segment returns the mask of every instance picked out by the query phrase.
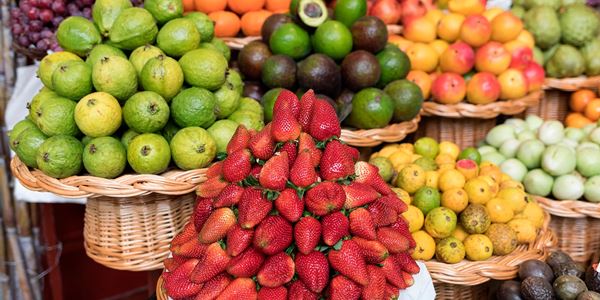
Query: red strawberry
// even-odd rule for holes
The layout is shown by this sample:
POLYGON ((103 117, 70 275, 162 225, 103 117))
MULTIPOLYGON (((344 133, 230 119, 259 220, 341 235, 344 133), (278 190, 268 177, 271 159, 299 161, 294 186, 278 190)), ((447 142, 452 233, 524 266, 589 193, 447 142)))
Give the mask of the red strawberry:
POLYGON ((408 224, 404 217, 400 216, 399 216, 397 221, 389 226, 390 227, 400 232, 404 237, 408 239, 409 243, 409 247, 412 249, 416 247, 416 242, 413 237, 408 224))
POLYGON ((171 245, 171 252, 175 255, 183 257, 194 258, 202 258, 207 248, 207 245, 200 243, 199 238, 194 238, 183 244, 179 245, 171 245))
POLYGON ((345 201, 344 208, 349 209, 366 205, 371 203, 380 197, 379 193, 374 189, 368 185, 361 183, 353 182, 348 185, 344 185, 342 186, 346 195, 346 199, 345 201))
POLYGON ((300 103, 298 99, 297 95, 290 91, 283 88, 279 94, 274 104, 273 109, 273 118, 282 111, 287 111, 291 112, 294 118, 298 118, 300 107, 300 103))
POLYGON ((293 260, 290 256, 283 252, 278 253, 278 254, 268 257, 258 273, 257 278, 258 283, 262 286, 273 288, 281 286, 291 281, 295 271, 295 265, 293 260))
POLYGON ((253 235, 255 234, 253 230, 244 229, 238 224, 237 224, 231 228, 227 234, 227 246, 226 250, 228 255, 235 257, 242 253, 246 248, 252 244, 253 235))
POLYGON ((262 166, 258 164, 255 164, 252 168, 250 174, 252 176, 258 180, 259 178, 260 173, 262 169, 262 166))
POLYGON ((165 259, 163 263, 167 271, 172 272, 178 267, 189 259, 189 258, 177 255, 172 256, 174 257, 170 257, 166 259, 165 259))
POLYGON ((211 165, 206 171, 205 176, 210 179, 211 178, 221 175, 222 173, 223 162, 222 161, 218 161, 211 165))
POLYGON ((197 265, 191 275, 191 280, 196 283, 202 283, 207 281, 225 270, 228 264, 231 259, 222 247, 220 243, 216 242, 209 245, 206 251, 205 256, 197 265))
POLYGON ((367 285, 369 281, 369 278, 365 260, 362 254, 361 249, 356 242, 349 240, 344 240, 339 250, 331 249, 328 256, 331 267, 343 275, 353 280, 363 286, 367 285))
POLYGON ((277 288, 262 287, 258 292, 258 300, 287 300, 288 291, 286 287, 285 286, 275 287, 277 288))
POLYGON ((291 244, 293 236, 291 224, 281 216, 268 216, 257 226, 253 241, 253 245, 267 255, 273 255, 284 250, 291 244))
POLYGON ((274 202, 276 208, 279 214, 291 222, 296 222, 301 217, 304 210, 304 201, 300 198, 295 190, 290 188, 287 188, 282 191, 274 202))
POLYGON ((250 247, 241 254, 231 259, 226 269, 227 273, 235 277, 251 277, 256 275, 261 267, 264 261, 264 257, 262 253, 252 247, 250 247))
POLYGON ((392 195, 383 196, 378 200, 382 202, 386 205, 386 206, 392 209, 398 214, 400 215, 405 212, 408 208, 408 206, 394 194, 390 194, 392 195))
POLYGON ((343 188, 338 184, 334 182, 322 182, 309 190, 304 197, 306 208, 308 211, 318 216, 322 216, 332 212, 340 211, 343 206, 346 198, 343 188))
POLYGON ((387 281, 398 289, 406 289, 407 285, 403 278, 402 274, 402 270, 393 257, 387 257, 382 263, 382 269, 386 277, 387 281))
POLYGON ((272 209, 272 202, 266 199, 261 190, 251 187, 245 188, 245 190, 238 204, 238 221, 241 227, 245 229, 253 228, 265 218, 272 209))
POLYGON ((359 300, 362 292, 362 286, 359 285, 352 280, 342 275, 337 275, 332 278, 329 288, 330 300, 359 300))
POLYGON ((317 148, 314 140, 308 133, 302 132, 299 137, 298 152, 308 151, 310 154, 311 159, 313 167, 317 167, 319 165, 321 157, 321 151, 317 148))
MULTIPOLYGON (((420 267, 417 265, 415 261, 408 252, 401 252, 403 253, 398 253, 393 255, 394 258, 402 270, 410 274, 416 274, 420 272, 420 267)), ((409 286, 411 285, 413 284, 409 284, 409 286)))
POLYGON ((302 280, 306 287, 313 292, 318 294, 322 292, 329 282, 329 266, 328 261, 325 255, 318 251, 313 251, 307 255, 299 253, 295 257, 296 271, 300 280, 302 280))
POLYGON ((288 155, 289 168, 291 169, 296 159, 298 152, 296 143, 291 141, 287 141, 279 150, 279 152, 286 152, 288 155))
POLYGON ((362 298, 368 300, 384 300, 386 284, 386 279, 385 275, 380 267, 373 265, 368 265, 367 268, 369 276, 369 283, 363 288, 362 293, 362 298))
POLYGON ((169 274, 168 276, 164 277, 165 281, 165 288, 169 296, 173 298, 182 298, 189 297, 193 296, 199 292, 203 286, 202 283, 195 283, 190 280, 190 276, 193 272, 199 263, 199 259, 191 259, 181 264, 175 271, 165 274, 169 274))
POLYGON ((370 240, 374 240, 377 238, 375 226, 371 217, 371 215, 367 209, 360 207, 351 212, 349 215, 349 223, 350 233, 355 236, 370 240))
POLYGON ((312 89, 305 93, 302 97, 300 101, 300 105, 298 117, 298 120, 302 127, 302 130, 306 132, 309 130, 309 125, 311 121, 313 110, 314 102, 316 101, 316 97, 312 89))
POLYGON ((367 209, 371 214, 371 216, 376 227, 380 227, 389 225, 397 221, 398 215, 395 210, 392 209, 382 201, 378 199, 369 205, 367 209))
POLYGON ((201 198, 199 197, 192 216, 193 224, 195 227, 196 232, 199 232, 208 218, 213 212, 214 208, 213 200, 208 198, 201 198))
POLYGON ((399 290, 398 288, 393 286, 394 285, 387 284, 385 289, 384 298, 384 299, 389 300, 393 300, 398 299, 399 295, 399 290))
POLYGON ((256 299, 257 297, 256 284, 252 279, 248 278, 235 278, 215 300, 224 300, 247 299, 256 299))
POLYGON ((273 139, 271 135, 271 123, 268 123, 263 129, 250 139, 249 146, 248 146, 252 153, 253 157, 263 160, 267 160, 272 157, 275 150, 275 144, 273 139))
POLYGON ((363 255, 368 263, 377 264, 381 262, 386 259, 390 255, 387 249, 381 242, 374 240, 368 240, 355 236, 351 239, 354 241, 360 246, 363 255))
POLYGON ((233 211, 229 208, 219 208, 214 211, 209 217, 199 233, 199 237, 198 238, 201 243, 208 244, 215 242, 225 237, 227 233, 236 223, 236 217, 233 211))
POLYGON ((313 106, 312 113, 312 117, 309 126, 309 131, 310 135, 316 139, 321 141, 326 140, 334 136, 340 137, 341 133, 341 127, 334 108, 325 100, 320 99, 316 99, 313 106))
POLYGON ((288 156, 285 152, 274 156, 269 159, 264 165, 259 176, 259 180, 260 184, 263 188, 272 190, 281 191, 285 189, 287 181, 289 177, 289 165, 288 156))
POLYGON ((228 181, 225 180, 219 176, 209 178, 204 182, 199 185, 196 191, 197 196, 205 198, 213 198, 217 197, 222 190, 228 185, 228 181))
POLYGON ((218 297, 225 289, 231 282, 233 280, 227 274, 222 273, 204 283, 203 289, 199 292, 194 300, 212 300, 218 297))
POLYGON ((251 137, 251 135, 244 125, 239 125, 237 128, 230 141, 227 145, 227 154, 230 154, 235 152, 239 150, 247 148, 251 137))
POLYGON ((303 300, 316 300, 318 299, 318 295, 309 290, 304 284, 301 280, 296 280, 289 286, 288 293, 288 299, 303 300))
POLYGON ((244 191, 244 188, 238 185, 234 184, 229 184, 219 195, 214 201, 214 208, 225 207, 229 207, 237 204, 241 198, 244 191))
POLYGON ((354 166, 354 162, 351 156, 345 152, 344 145, 335 139, 327 144, 320 161, 320 173, 323 180, 333 181, 335 180, 342 179, 354 174, 355 170, 354 166))
POLYGON ((346 151, 350 156, 353 160, 355 162, 359 161, 360 157, 360 153, 358 149, 345 144, 342 145, 346 148, 346 151))
MULTIPOLYGON (((406 284, 407 288, 413 285, 414 283, 414 279, 412 275, 408 273, 403 271, 402 274, 402 276, 406 284)), ((418 265, 417 266, 418 268, 418 265)))
POLYGON ((184 244, 185 243, 193 239, 197 238, 197 232, 193 223, 189 222, 188 222, 179 233, 175 236, 171 242, 171 247, 184 244))
POLYGON ((315 169, 312 164, 312 159, 308 150, 304 150, 299 153, 298 157, 295 162, 290 171, 290 181, 296 186, 301 188, 305 188, 316 182, 318 177, 317 173, 315 169))
POLYGON ((388 227, 377 228, 377 236, 379 241, 387 248, 390 253, 394 254, 406 251, 409 249, 409 240, 398 231, 392 228, 388 227))
POLYGON ((223 178, 228 181, 233 183, 238 182, 246 178, 250 174, 251 166, 251 161, 252 157, 250 151, 247 149, 242 149, 228 155, 227 157, 223 162, 223 178))
POLYGON ((303 254, 307 254, 311 253, 318 244, 320 240, 321 236, 321 226, 320 222, 316 219, 310 216, 306 216, 301 219, 295 224, 294 231, 294 236, 295 242, 299 252, 303 254))
POLYGON ((273 138, 276 142, 285 142, 295 140, 298 138, 301 131, 301 126, 296 119, 293 114, 290 110, 283 109, 277 112, 274 112, 271 130, 271 134, 273 138))
POLYGON ((378 192, 383 195, 390 195, 394 193, 387 184, 381 177, 378 172, 378 168, 364 161, 360 161, 355 164, 355 168, 356 180, 358 182, 367 184, 374 188, 378 192))
POLYGON ((334 245, 345 236, 349 234, 349 222, 347 217, 341 212, 337 211, 322 217, 321 221, 322 227, 322 235, 324 243, 329 246, 333 246, 334 245))

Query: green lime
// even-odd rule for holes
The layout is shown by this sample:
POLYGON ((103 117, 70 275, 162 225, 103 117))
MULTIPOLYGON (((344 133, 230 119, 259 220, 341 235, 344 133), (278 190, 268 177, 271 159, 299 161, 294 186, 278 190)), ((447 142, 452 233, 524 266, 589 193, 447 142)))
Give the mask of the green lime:
POLYGON ((158 56, 147 61, 147 62, 143 68, 140 77, 140 82, 144 90, 156 92, 160 95, 167 101, 169 101, 178 94, 182 87, 184 79, 183 72, 178 62, 174 59, 165 55, 158 55, 158 56))
POLYGON ((106 92, 121 101, 125 101, 130 97, 137 92, 138 86, 137 73, 133 65, 127 59, 117 56, 111 56, 107 57, 104 57, 92 67, 92 81, 95 88, 98 92, 106 92))
POLYGON ((126 150, 124 146, 120 141, 113 137, 100 137, 93 139, 85 146, 82 157, 84 167, 90 175, 105 178, 114 178, 123 173, 127 163, 126 150))
POLYGON ((166 125, 161 132, 162 135, 169 143, 173 137, 181 128, 176 125, 172 120, 169 120, 166 125))
POLYGON ((164 24, 176 18, 182 17, 183 13, 183 4, 181 0, 144 0, 144 9, 148 10, 152 15, 158 22, 160 24, 164 24))
POLYGON ((14 150, 21 161, 26 165, 33 168, 37 168, 37 152, 40 147, 48 137, 36 127, 31 127, 22 131, 13 141, 13 145, 17 147, 14 150))
POLYGON ((369 163, 377 167, 379 171, 379 175, 384 179, 384 181, 388 182, 392 179, 394 174, 394 170, 393 166, 391 162, 388 158, 384 157, 376 157, 369 160, 369 163))
POLYGON ((56 32, 56 38, 61 48, 74 53, 82 57, 87 55, 95 45, 101 43, 102 38, 95 25, 89 20, 83 17, 77 16, 70 16, 61 22, 56 32))
POLYGON ((200 44, 199 48, 204 48, 216 50, 223 54, 223 55, 228 62, 231 58, 231 50, 224 41, 218 38, 214 38, 209 42, 204 42, 200 44))
POLYGON ((270 38, 269 45, 273 54, 281 54, 286 55, 296 60, 306 57, 311 51, 311 47, 310 38, 307 32, 299 26, 293 23, 287 23, 282 25, 274 31, 270 38))
POLYGON ((160 48, 150 45, 146 45, 136 48, 130 55, 129 60, 134 67, 139 78, 146 63, 151 59, 159 56, 160 55, 164 55, 164 52, 160 48))
POLYGON ((413 163, 419 166, 425 171, 435 171, 437 168, 438 167, 435 161, 432 159, 428 157, 422 157, 418 159, 413 163))
POLYGON ((233 121, 225 119, 226 120, 221 120, 217 121, 210 127, 207 130, 215 142, 216 143, 217 153, 225 152, 228 144, 239 125, 239 124, 233 121))
POLYGON ((334 11, 334 18, 342 23, 349 28, 355 21, 361 17, 365 16, 367 13, 367 1, 363 0, 339 0, 336 5, 334 11))
POLYGON ((422 137, 417 140, 414 144, 415 153, 420 155, 434 160, 439 152, 439 145, 437 141, 432 138, 428 137, 422 137))
POLYGON ((381 90, 374 88, 366 88, 354 95, 352 102, 352 111, 348 117, 347 121, 349 125, 361 129, 366 129, 381 128, 387 126, 393 117, 394 105, 393 100, 385 93, 381 90))
POLYGON ((48 88, 44 87, 32 98, 31 102, 26 105, 29 110, 28 118, 33 122, 37 124, 37 120, 39 111, 39 108, 42 103, 47 101, 55 97, 59 97, 58 95, 48 88))
POLYGON ((281 88, 275 88, 266 92, 263 96, 261 100, 261 102, 264 108, 264 111, 265 121, 270 122, 272 119, 273 110, 274 104, 278 97, 280 93, 283 89, 281 88))
POLYGON ((430 187, 425 186, 420 188, 415 194, 413 198, 411 205, 415 206, 421 210, 425 216, 426 215, 435 208, 440 207, 441 196, 438 190, 430 187))
POLYGON ((46 55, 40 62, 39 67, 37 71, 38 76, 46 88, 53 89, 52 82, 52 76, 55 70, 61 62, 76 60, 74 61, 84 61, 78 56, 70 52, 64 51, 59 51, 46 55))
POLYGON ((349 29, 341 22, 333 20, 327 21, 317 28, 312 38, 312 42, 315 52, 324 54, 335 60, 341 60, 352 51, 352 35, 349 29))
POLYGON ((477 149, 473 147, 469 147, 462 150, 457 159, 458 160, 465 159, 469 159, 475 161, 478 166, 481 162, 481 155, 477 149))
POLYGON ((122 119, 122 111, 118 101, 108 93, 101 92, 97 92, 88 95, 80 100, 77 104, 74 115, 75 121, 80 130, 86 135, 92 137, 99 137, 111 135, 118 130, 121 125, 122 119))
POLYGON ((9 142, 9 146, 11 150, 16 151, 16 149, 20 141, 16 138, 20 135, 19 134, 26 130, 30 128, 34 128, 38 129, 34 122, 28 119, 23 119, 15 124, 12 129, 8 132, 9 142))
POLYGON ((252 98, 246 97, 242 97, 244 98, 241 98, 239 107, 238 107, 237 111, 252 112, 256 114, 262 119, 264 116, 264 112, 263 108, 260 103, 256 100, 252 98))
POLYGON ((185 18, 188 18, 192 20, 196 26, 197 29, 200 34, 201 38, 201 42, 209 42, 213 39, 214 35, 214 24, 212 20, 205 13, 199 12, 192 12, 185 15, 185 18))
POLYGON ((209 165, 216 156, 217 147, 215 142, 207 130, 199 127, 187 127, 178 131, 172 139, 170 143, 171 151, 174 162, 180 169, 189 170, 203 168, 209 165))
POLYGON ((113 25, 116 19, 122 11, 133 6, 130 0, 95 0, 92 9, 92 18, 103 36, 107 36, 113 25))
POLYGON ((192 20, 185 18, 178 18, 169 21, 161 28, 157 36, 156 42, 158 47, 166 53, 168 56, 179 57, 192 50, 198 48, 200 41, 200 34, 192 20))
POLYGON ((390 83, 386 86, 384 90, 391 98, 394 102, 394 116, 393 120, 396 122, 410 121, 418 115, 421 109, 424 99, 423 94, 419 86, 412 82, 404 79, 400 80, 397 80, 390 83))
POLYGON ((171 155, 169 143, 160 135, 152 133, 143 133, 131 140, 127 148, 127 161, 134 171, 140 174, 157 174, 166 170, 171 160, 171 155))
POLYGON ((136 137, 140 135, 141 134, 131 129, 126 130, 121 137, 121 142, 125 147, 126 148, 128 147, 130 142, 136 137))
POLYGON ((193 86, 210 90, 215 90, 221 87, 225 81, 226 77, 226 72, 228 67, 228 63, 224 56, 220 52, 209 49, 196 49, 185 54, 179 61, 183 71, 185 80, 187 83, 193 86))
POLYGON ((119 48, 129 50, 133 50, 143 45, 150 44, 155 40, 158 30, 154 17, 145 9, 137 7, 131 7, 123 10, 115 20, 109 34, 110 43, 119 48))
POLYGON ((51 177, 58 178, 64 178, 78 174, 81 170, 82 166, 82 159, 83 145, 79 140, 71 136, 57 135, 47 139, 40 145, 36 157, 36 161, 39 169, 45 174, 51 177))
POLYGON ((407 75, 411 68, 411 64, 409 59, 407 55, 403 52, 395 45, 387 45, 384 49, 376 55, 376 57, 380 65, 381 70, 381 74, 380 79, 377 86, 382 87, 395 80, 404 79, 407 75))
POLYGON ((248 129, 252 129, 256 131, 260 131, 265 125, 261 115, 250 111, 245 111, 239 109, 229 116, 228 119, 246 127, 248 129))
POLYGON ((36 124, 41 131, 48 136, 61 135, 69 135, 74 136, 78 134, 79 132, 74 116, 77 103, 66 98, 56 96, 40 104, 39 108, 37 110, 36 124))
POLYGON ((230 69, 226 78, 226 82, 221 88, 214 92, 215 100, 215 112, 218 119, 222 119, 227 117, 233 113, 238 107, 240 102, 243 85, 241 77, 236 71, 230 69))
POLYGON ((87 136, 83 136, 81 139, 81 141, 84 147, 88 144, 89 144, 90 141, 94 139, 94 138, 87 136))
POLYGON ((54 72, 52 78, 52 83, 55 93, 59 95, 70 99, 76 101, 80 100, 84 96, 92 92, 93 87, 92 84, 92 69, 89 64, 79 61, 67 61, 58 65, 58 67, 54 72))
POLYGON ((150 133, 160 131, 166 124, 169 118, 170 114, 169 106, 162 96, 154 92, 148 91, 138 92, 129 99, 128 99, 123 108, 123 118, 128 127, 138 133, 150 133))
POLYGON ((88 56, 85 61, 91 68, 96 62, 100 61, 103 57, 110 56, 119 56, 127 59, 127 56, 123 52, 123 51, 115 47, 105 44, 99 44, 94 47, 90 52, 88 56))
POLYGON ((202 88, 192 87, 181 91, 171 102, 171 116, 177 125, 183 128, 193 126, 197 126, 207 128, 213 124, 216 120, 215 109, 215 105, 216 101, 214 95, 209 91, 202 88))

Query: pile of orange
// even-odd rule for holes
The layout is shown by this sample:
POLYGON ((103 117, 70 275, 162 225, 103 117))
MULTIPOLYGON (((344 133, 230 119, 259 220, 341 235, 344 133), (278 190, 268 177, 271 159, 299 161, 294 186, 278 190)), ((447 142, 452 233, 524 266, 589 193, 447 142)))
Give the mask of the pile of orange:
POLYGON ((566 117, 565 122, 568 127, 572 127, 581 128, 600 120, 600 98, 594 91, 587 89, 582 89, 571 94, 569 104, 571 111, 566 117))
POLYGON ((265 20, 273 13, 288 13, 291 0, 183 0, 184 8, 185 12, 198 11, 208 14, 211 19, 215 22, 215 36, 220 37, 234 37, 238 35, 240 31, 246 36, 255 36, 260 35, 261 28, 265 20))

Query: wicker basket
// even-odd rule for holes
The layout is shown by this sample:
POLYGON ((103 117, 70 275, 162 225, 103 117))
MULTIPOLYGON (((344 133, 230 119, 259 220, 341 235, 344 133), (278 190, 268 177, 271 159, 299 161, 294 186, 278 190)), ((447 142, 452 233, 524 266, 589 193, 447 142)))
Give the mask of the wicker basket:
POLYGON ((495 127, 497 123, 496 119, 476 119, 472 118, 452 119, 440 117, 423 117, 423 118, 416 133, 416 137, 430 137, 440 141, 450 141, 456 143, 461 149, 463 148, 475 146, 487 135, 488 131, 495 127))
POLYGON ((174 196, 155 194, 144 196, 121 198, 101 197, 88 199, 86 207, 84 223, 84 243, 87 255, 100 264, 115 269, 133 271, 145 271, 163 269, 163 260, 168 257, 170 243, 172 239, 183 227, 193 211, 195 197, 193 193, 180 196, 174 196))
POLYGON ((456 300, 471 299, 475 300, 488 299, 489 297, 489 290, 490 286, 489 282, 481 284, 472 286, 466 286, 450 284, 442 283, 434 283, 434 287, 436 292, 436 300, 456 300))
POLYGON ((545 93, 544 99, 537 105, 530 107, 525 111, 525 115, 530 114, 539 116, 544 119, 564 121, 569 111, 568 105, 569 99, 571 93, 559 90, 547 90, 545 93))
POLYGON ((409 134, 415 132, 418 128, 421 118, 418 114, 413 120, 389 125, 383 128, 364 130, 342 129, 341 135, 340 139, 350 145, 357 147, 373 147, 383 143, 392 143, 401 141, 409 134))
POLYGON ((537 105, 543 97, 544 93, 543 91, 536 91, 538 92, 533 92, 522 98, 504 101, 497 101, 489 104, 477 105, 463 102, 451 105, 440 104, 432 101, 428 101, 423 104, 423 116, 439 116, 449 118, 471 118, 490 119, 495 118, 499 115, 516 115, 521 113, 529 107, 537 105))
POLYGON ((544 88, 549 89, 555 89, 565 91, 574 91, 585 88, 592 89, 597 89, 600 84, 600 76, 587 77, 585 76, 579 76, 581 77, 559 79, 555 78, 546 78, 544 85, 544 88))
POLYGON ((43 50, 32 48, 27 48, 20 45, 16 43, 12 43, 12 47, 15 51, 16 52, 23 55, 32 60, 40 60, 46 56, 47 52, 43 50))
POLYGON ((555 233, 558 239, 558 249, 569 253, 576 262, 582 263, 586 263, 596 254, 600 251, 600 204, 597 204, 584 201, 559 201, 541 197, 536 197, 538 202, 543 208, 553 216, 550 226, 555 233))

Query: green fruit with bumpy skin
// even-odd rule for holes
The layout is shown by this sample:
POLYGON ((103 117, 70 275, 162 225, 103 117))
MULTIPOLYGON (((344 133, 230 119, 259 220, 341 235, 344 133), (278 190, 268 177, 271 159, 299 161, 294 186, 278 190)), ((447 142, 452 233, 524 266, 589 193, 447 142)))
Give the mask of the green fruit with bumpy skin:
POLYGON ((112 56, 108 57, 104 57, 92 67, 92 81, 95 88, 98 92, 105 92, 110 94, 119 100, 123 102, 137 92, 138 87, 138 83, 136 71, 132 64, 127 59, 116 56, 112 56))
POLYGON ((176 60, 164 55, 160 55, 149 60, 145 65, 142 70, 140 78, 140 82, 144 90, 156 92, 160 95, 167 101, 169 101, 179 93, 183 85, 184 78, 182 69, 176 60))
POLYGON ((110 42, 121 49, 132 50, 146 44, 151 44, 154 40, 158 32, 158 28, 155 20, 151 14, 146 10, 141 8, 133 7, 124 10, 116 19, 109 33, 110 42))
POLYGON ((198 127, 187 127, 177 132, 170 142, 172 156, 174 161, 179 168, 185 170, 189 170, 203 168, 209 165, 215 157, 217 149, 216 144, 212 137, 205 129, 198 127))
POLYGON ((598 31, 600 28, 600 20, 595 10, 583 4, 574 4, 566 7, 560 15, 561 32, 562 36, 561 37, 563 42, 572 45, 576 47, 580 47, 584 45, 588 42, 597 37, 598 31))
POLYGON ((56 96, 42 103, 39 107, 36 113, 37 115, 36 124, 40 130, 49 136, 62 135, 67 135, 74 136, 78 134, 79 130, 74 118, 74 113, 77 103, 66 98, 56 96))
POLYGON ((214 38, 209 42, 204 42, 200 44, 199 48, 204 48, 216 50, 221 53, 225 57, 227 61, 230 61, 231 57, 231 50, 224 41, 218 38, 214 38))
POLYGON ((109 32, 120 13, 124 10, 132 7, 132 3, 127 0, 97 0, 92 7, 92 16, 94 21, 99 28, 100 32, 103 36, 108 36, 109 32))
POLYGON ((151 45, 145 45, 137 48, 130 54, 129 60, 132 64, 137 72, 138 77, 140 76, 144 66, 151 59, 157 57, 160 55, 165 55, 163 51, 159 48, 151 45))
POLYGON ((157 134, 149 133, 141 134, 132 140, 131 140, 127 149, 127 158, 129 165, 133 168, 135 172, 142 174, 157 174, 166 170, 169 164, 171 158, 171 154, 169 144, 165 139, 165 138, 157 134))
POLYGON ((121 143, 127 148, 130 142, 136 137, 140 135, 141 134, 131 129, 128 129, 121 137, 121 143))
POLYGON ((81 141, 84 147, 91 142, 94 138, 87 136, 83 136, 80 141, 81 141))
POLYGON ((233 70, 228 70, 228 74, 226 78, 226 82, 221 88, 214 92, 215 100, 215 113, 218 119, 222 119, 226 118, 234 112, 238 107, 240 102, 241 96, 240 86, 239 81, 241 84, 241 78, 237 72, 233 70))
POLYGON ((270 122, 272 119, 274 103, 283 89, 281 88, 276 88, 268 91, 264 94, 261 100, 261 102, 264 108, 265 121, 270 122))
POLYGON ((196 49, 185 54, 179 61, 183 71, 185 80, 187 83, 193 86, 210 90, 215 90, 221 87, 225 81, 226 77, 226 72, 228 67, 228 63, 224 56, 218 51, 207 49, 196 49))
POLYGON ((536 46, 540 47, 542 49, 547 49, 558 43, 561 37, 561 29, 559 19, 555 10, 545 5, 543 6, 536 6, 527 12, 524 17, 524 26, 534 37, 536 46))
POLYGON ((105 44, 99 44, 94 47, 90 52, 88 56, 85 61, 91 67, 97 62, 101 60, 103 57, 110 56, 119 56, 127 59, 127 56, 123 52, 123 51, 115 47, 105 44))
POLYGON ((59 51, 61 52, 56 52, 46 55, 40 62, 39 67, 37 71, 37 75, 40 79, 46 88, 53 89, 52 82, 52 76, 55 70, 61 62, 76 60, 74 61, 83 61, 80 57, 73 53, 65 51, 59 51))
POLYGON ((394 116, 393 120, 397 123, 411 120, 417 116, 421 109, 424 99, 421 89, 415 84, 407 80, 397 80, 390 83, 385 87, 384 92, 387 93, 394 102, 394 116))
POLYGON ((367 14, 367 5, 366 1, 362 0, 339 0, 334 10, 334 18, 342 23, 348 27, 351 27, 354 22, 367 14))
POLYGON ((210 42, 214 37, 214 24, 212 20, 205 14, 201 12, 190 12, 183 17, 191 19, 194 23, 201 37, 201 42, 210 42))
POLYGON ((220 120, 215 122, 212 126, 207 129, 216 144, 217 153, 225 152, 228 144, 236 130, 239 124, 233 121, 224 119, 226 120, 220 120))
POLYGON ((173 19, 181 17, 183 14, 183 4, 181 0, 144 0, 144 9, 148 10, 152 15, 158 22, 160 24, 164 24, 173 19))
POLYGON ((163 26, 158 33, 156 41, 158 47, 164 51, 168 55, 174 57, 179 57, 192 50, 198 48, 201 39, 198 31, 194 23, 190 19, 182 18, 178 18, 170 21, 163 26))
POLYGON ((31 102, 27 104, 27 108, 29 109, 29 113, 28 117, 33 123, 37 124, 37 121, 39 110, 40 105, 45 102, 54 97, 60 97, 56 93, 45 87, 44 87, 32 98, 31 102))
POLYGON ((92 140, 85 146, 82 157, 84 167, 90 175, 103 178, 114 178, 122 174, 127 164, 126 149, 120 141, 113 137, 100 137, 92 140))
POLYGON ((586 76, 593 76, 600 75, 600 57, 596 54, 600 52, 600 39, 595 38, 579 49, 585 61, 586 69, 586 76))
POLYGON ((210 91, 202 88, 193 87, 181 91, 171 102, 171 116, 177 125, 183 128, 193 126, 197 126, 207 128, 215 122, 216 116, 214 112, 216 99, 210 91))
POLYGON ((172 120, 169 120, 166 125, 161 132, 162 135, 169 143, 173 137, 181 128, 176 125, 172 120))
POLYGON ((52 79, 54 90, 58 95, 77 101, 87 94, 91 93, 93 88, 92 83, 92 68, 84 62, 78 61, 68 61, 60 64, 54 72, 52 79))
POLYGON ((21 132, 22 132, 30 128, 35 128, 37 129, 36 125, 30 120, 29 119, 25 119, 16 123, 13 127, 8 133, 9 141, 9 146, 11 150, 15 151, 19 144, 19 140, 17 138, 21 132))
POLYGON ((93 23, 85 18, 77 16, 71 16, 61 22, 56 32, 56 37, 60 47, 70 52, 72 52, 82 57, 87 55, 95 45, 101 43, 102 37, 93 23))
POLYGON ((546 71, 548 76, 557 78, 576 77, 584 73, 586 68, 584 59, 578 49, 569 45, 560 45, 546 64, 546 71))
POLYGON ((78 174, 81 170, 82 166, 82 158, 83 146, 81 142, 75 138, 71 136, 58 135, 45 140, 38 150, 36 158, 38 168, 46 175, 59 179, 64 178, 78 174))
POLYGON ((392 119, 394 112, 394 104, 390 96, 381 90, 374 88, 367 88, 357 93, 352 100, 352 106, 353 108, 347 120, 348 124, 360 129, 369 129, 385 127, 392 119))
POLYGON ((150 133, 160 131, 165 126, 168 121, 170 114, 169 106, 163 97, 154 92, 148 91, 139 92, 127 100, 123 108, 123 118, 128 127, 136 132, 143 133, 150 133))
POLYGON ((256 131, 260 131, 265 125, 261 115, 257 114, 253 112, 240 110, 239 109, 229 116, 228 119, 246 127, 247 129, 251 129, 256 131))
POLYGON ((381 74, 379 82, 377 84, 378 87, 385 87, 389 83, 395 80, 404 79, 407 75, 411 68, 410 60, 406 54, 400 50, 397 46, 393 45, 389 45, 384 48, 384 50, 378 53, 376 57, 380 65, 381 70, 381 74))
POLYGON ((107 93, 101 92, 97 92, 88 95, 79 101, 75 109, 75 121, 82 132, 86 135, 92 137, 99 137, 111 135, 118 130, 121 125, 122 117, 122 111, 118 101, 114 97, 107 93))
POLYGON ((19 134, 16 139, 13 140, 13 144, 17 146, 14 150, 21 161, 26 165, 32 168, 37 168, 37 152, 40 147, 48 137, 36 127, 30 127, 19 134))
POLYGON ((274 31, 270 38, 269 44, 271 51, 275 54, 281 54, 289 56, 296 60, 303 58, 311 52, 311 44, 309 34, 299 26, 293 23, 287 23, 282 25, 274 31))

